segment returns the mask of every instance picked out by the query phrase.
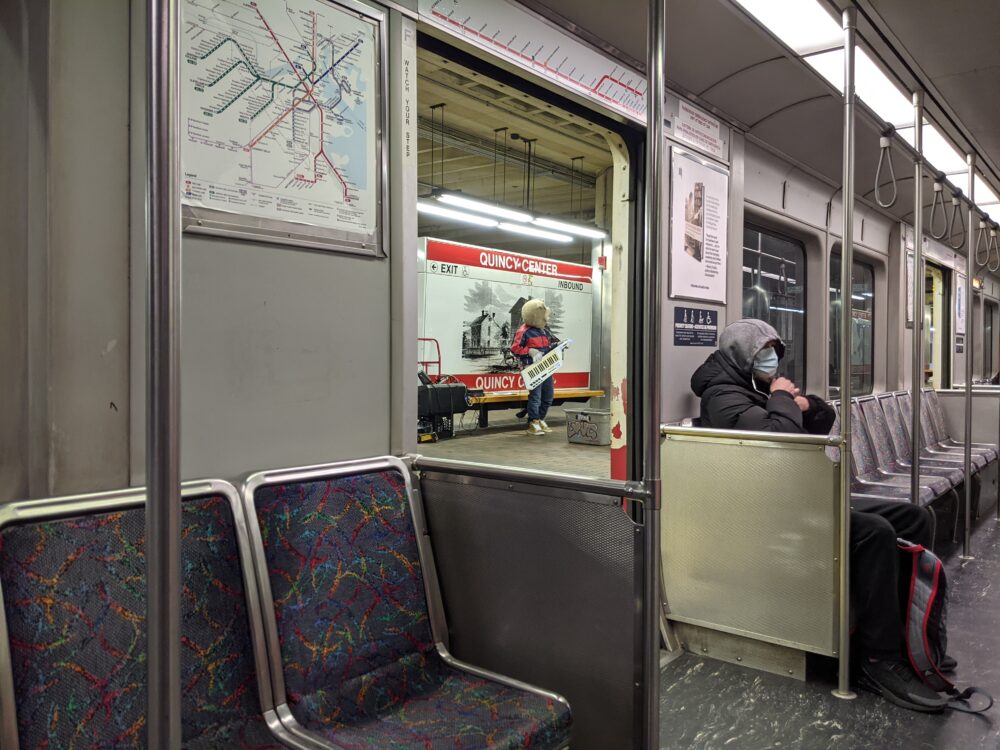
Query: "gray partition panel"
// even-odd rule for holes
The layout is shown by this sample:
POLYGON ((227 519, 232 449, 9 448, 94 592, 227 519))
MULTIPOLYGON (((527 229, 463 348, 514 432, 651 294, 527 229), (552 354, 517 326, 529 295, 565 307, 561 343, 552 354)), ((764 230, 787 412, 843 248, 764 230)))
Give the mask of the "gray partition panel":
POLYGON ((562 694, 570 701, 574 721, 571 745, 576 750, 638 747, 637 721, 641 721, 637 671, 641 668, 640 620, 643 528, 632 523, 616 497, 429 471, 423 471, 420 484, 449 626, 451 652, 458 658, 562 694))

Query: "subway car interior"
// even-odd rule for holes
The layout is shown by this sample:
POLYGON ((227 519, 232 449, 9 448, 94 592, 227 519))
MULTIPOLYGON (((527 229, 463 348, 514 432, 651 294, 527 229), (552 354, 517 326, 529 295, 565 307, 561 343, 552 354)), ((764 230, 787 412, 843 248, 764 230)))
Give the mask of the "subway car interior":
POLYGON ((0 713, 0 750, 420 749, 963 749, 1000 747, 1000 502, 1000 104, 1000 3, 980 0, 0 0, 0 713))

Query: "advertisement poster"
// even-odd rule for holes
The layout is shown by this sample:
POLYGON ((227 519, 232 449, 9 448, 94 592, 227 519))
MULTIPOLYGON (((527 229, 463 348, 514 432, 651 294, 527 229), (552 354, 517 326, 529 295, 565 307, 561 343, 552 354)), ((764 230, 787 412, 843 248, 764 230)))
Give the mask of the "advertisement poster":
POLYGON ((682 151, 673 148, 671 173, 670 296, 725 303, 728 218, 728 175, 720 168, 713 167, 682 151))
POLYGON ((453 377, 472 389, 492 393, 522 391, 521 361, 509 351, 512 340, 521 323, 520 310, 530 298, 542 299, 551 310, 549 328, 560 341, 573 341, 563 352, 563 364, 554 377, 556 388, 589 388, 591 360, 590 344, 593 313, 592 267, 584 265, 421 237, 418 276, 418 358, 431 376, 438 375, 437 359, 440 351, 440 374, 453 377))

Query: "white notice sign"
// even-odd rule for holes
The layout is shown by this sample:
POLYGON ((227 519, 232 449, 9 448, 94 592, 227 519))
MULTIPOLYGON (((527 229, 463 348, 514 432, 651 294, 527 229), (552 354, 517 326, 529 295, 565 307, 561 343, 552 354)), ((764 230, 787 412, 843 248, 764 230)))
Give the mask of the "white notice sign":
POLYGON ((693 107, 681 99, 679 103, 678 112, 674 125, 674 136, 679 139, 717 158, 725 160, 727 156, 725 144, 722 138, 720 121, 693 107))
POLYGON ((376 232, 379 187, 377 156, 378 132, 378 27, 374 22, 341 6, 318 0, 183 0, 182 7, 181 136, 183 171, 182 198, 188 206, 235 213, 260 219, 296 222, 368 238, 376 232))
POLYGON ((670 296, 726 303, 727 236, 728 228, 728 175, 720 168, 710 166, 682 151, 673 148, 671 176, 670 296))

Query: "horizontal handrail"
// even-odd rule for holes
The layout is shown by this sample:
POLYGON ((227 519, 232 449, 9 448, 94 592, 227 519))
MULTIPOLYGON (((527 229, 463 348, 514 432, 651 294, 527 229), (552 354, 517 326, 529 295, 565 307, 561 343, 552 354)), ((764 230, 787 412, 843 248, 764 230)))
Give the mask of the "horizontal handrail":
POLYGON ((558 489, 617 497, 625 497, 642 500, 649 498, 649 491, 642 482, 622 482, 528 469, 481 464, 472 462, 435 458, 410 454, 409 458, 413 469, 417 471, 435 471, 500 481, 522 483, 558 489))
POLYGON ((841 435, 817 435, 793 433, 765 432, 713 429, 689 426, 662 424, 661 429, 661 436, 677 436, 711 438, 730 441, 740 441, 775 442, 802 445, 831 446, 839 447, 842 442, 841 435))

